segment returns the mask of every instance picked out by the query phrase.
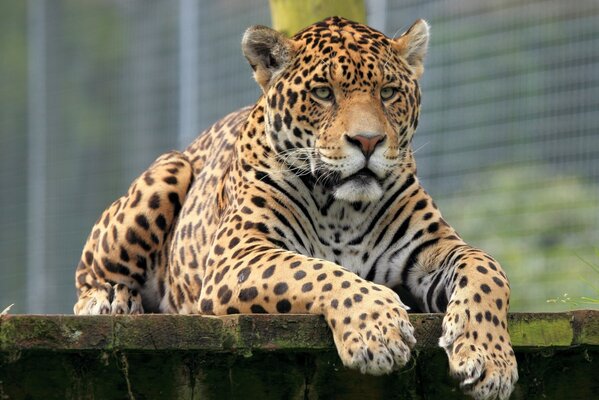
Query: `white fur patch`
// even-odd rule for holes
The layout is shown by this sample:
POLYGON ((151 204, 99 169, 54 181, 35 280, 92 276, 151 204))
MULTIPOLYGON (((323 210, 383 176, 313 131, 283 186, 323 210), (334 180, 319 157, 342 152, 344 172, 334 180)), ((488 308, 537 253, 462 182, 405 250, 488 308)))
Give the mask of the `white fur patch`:
POLYGON ((379 184, 374 179, 370 179, 367 181, 360 179, 355 179, 344 183, 337 187, 334 193, 336 199, 350 202, 369 201, 377 201, 383 196, 383 190, 379 184))

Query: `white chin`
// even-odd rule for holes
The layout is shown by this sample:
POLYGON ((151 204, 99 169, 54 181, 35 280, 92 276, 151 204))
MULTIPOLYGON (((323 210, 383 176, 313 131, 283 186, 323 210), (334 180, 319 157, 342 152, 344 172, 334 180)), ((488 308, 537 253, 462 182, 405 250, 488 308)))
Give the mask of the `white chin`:
POLYGON ((366 182, 360 179, 356 179, 343 183, 335 189, 334 195, 336 199, 350 202, 373 201, 379 200, 383 196, 383 191, 381 187, 374 179, 370 179, 366 182))

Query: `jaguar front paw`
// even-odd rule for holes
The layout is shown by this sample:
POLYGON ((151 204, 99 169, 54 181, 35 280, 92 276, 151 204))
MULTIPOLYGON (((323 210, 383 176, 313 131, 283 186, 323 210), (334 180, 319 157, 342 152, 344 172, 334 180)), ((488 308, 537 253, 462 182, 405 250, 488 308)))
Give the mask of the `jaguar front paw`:
POLYGON ((368 297, 360 295, 332 301, 330 306, 325 315, 332 330, 337 349, 343 364, 350 368, 359 370, 363 373, 378 375, 387 374, 404 366, 410 359, 411 349, 415 344, 414 329, 409 320, 403 305, 392 291, 386 288, 373 285, 378 291, 372 291, 368 297))
POLYGON ((508 399, 512 392, 518 379, 517 364, 506 326, 506 321, 488 311, 474 310, 454 306, 450 308, 443 321, 443 335, 439 341, 440 346, 444 348, 449 358, 450 374, 458 380, 463 391, 477 400, 508 399))

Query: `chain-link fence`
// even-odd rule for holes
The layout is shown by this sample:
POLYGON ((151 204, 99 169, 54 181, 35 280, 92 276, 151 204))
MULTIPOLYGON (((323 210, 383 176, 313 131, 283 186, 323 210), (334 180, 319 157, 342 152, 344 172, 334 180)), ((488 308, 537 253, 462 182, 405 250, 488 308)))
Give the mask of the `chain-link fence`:
MULTIPOLYGON (((70 313, 75 298, 74 270, 87 234, 104 207, 125 191, 131 180, 165 150, 184 147, 203 128, 236 108, 254 102, 259 93, 240 50, 240 38, 247 25, 270 23, 267 0, 193 1, 139 0, 117 1, 99 0, 15 1, 0 1, 0 265, 0 308, 15 302, 14 312, 70 313)), ((513 283, 513 309, 559 309, 545 300, 562 294, 585 295, 592 293, 584 260, 599 265, 599 256, 592 253, 599 244, 599 5, 593 0, 571 2, 499 0, 492 2, 457 1, 373 1, 368 2, 369 21, 390 36, 400 33, 416 18, 425 18, 432 24, 432 39, 423 82, 423 110, 415 144, 421 179, 448 219, 467 240, 488 250, 503 263, 513 283)))

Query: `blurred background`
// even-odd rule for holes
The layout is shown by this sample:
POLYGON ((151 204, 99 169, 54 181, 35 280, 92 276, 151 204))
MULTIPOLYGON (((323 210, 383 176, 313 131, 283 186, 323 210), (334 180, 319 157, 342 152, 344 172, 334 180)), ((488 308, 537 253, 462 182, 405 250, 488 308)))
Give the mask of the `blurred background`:
MULTIPOLYGON (((71 313, 75 298, 74 271, 90 228, 106 206, 125 192, 130 182, 159 155, 167 150, 184 148, 199 132, 227 113, 255 101, 260 94, 240 49, 240 38, 247 25, 270 24, 268 0, 179 1, 159 0, 4 0, 0 2, 0 310, 14 302, 13 313, 71 313)), ((512 284, 512 310, 555 311, 576 307, 598 307, 580 303, 579 296, 599 297, 599 3, 595 0, 497 0, 490 2, 467 0, 367 0, 368 23, 390 36, 400 34, 417 18, 426 18, 432 26, 432 38, 422 83, 423 99, 421 121, 415 140, 420 178, 449 221, 467 241, 490 252, 504 265, 512 284)))

